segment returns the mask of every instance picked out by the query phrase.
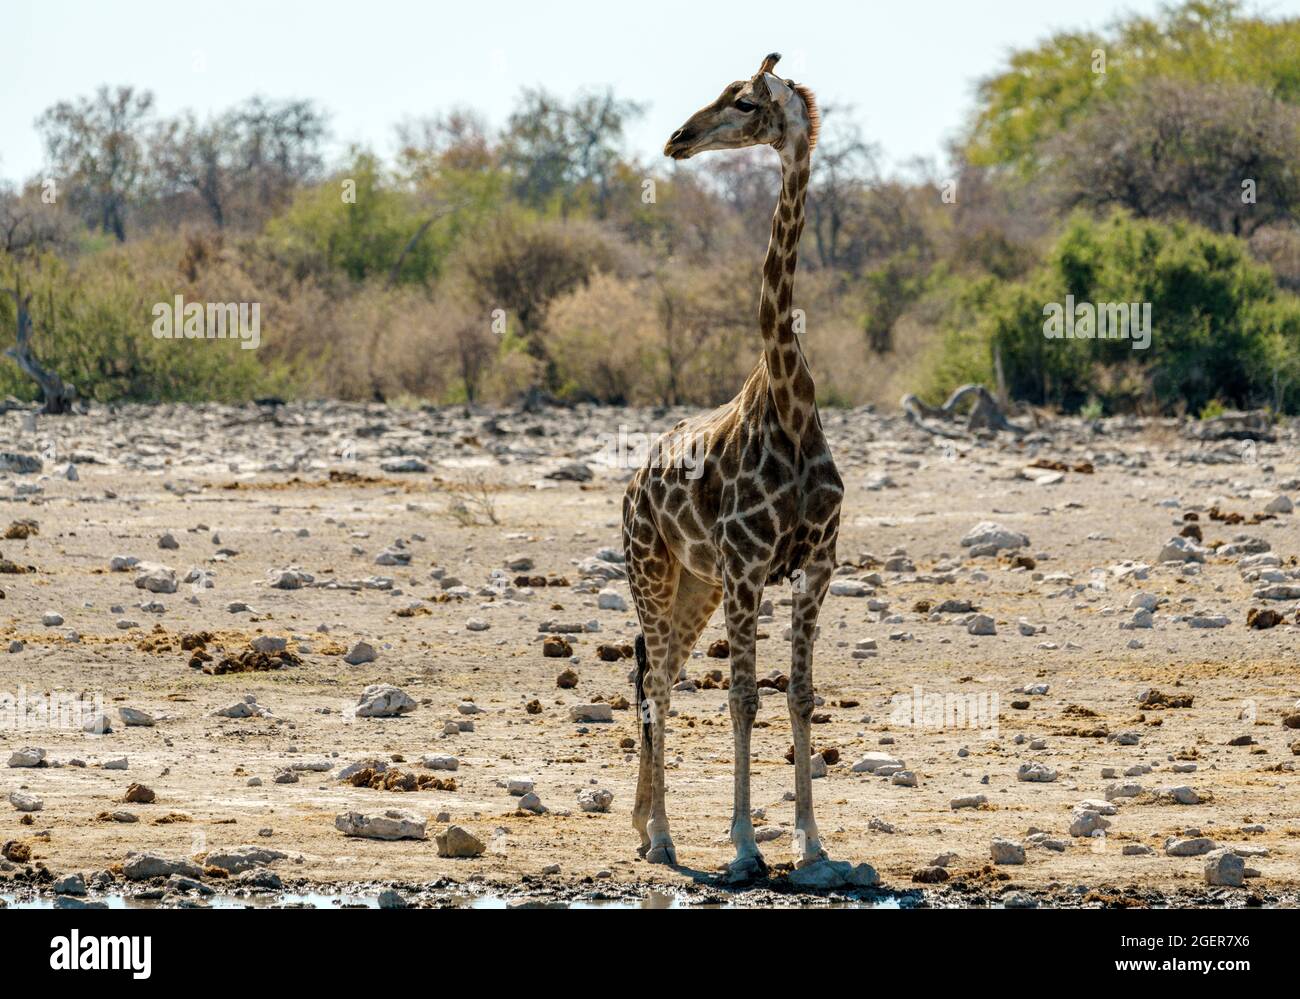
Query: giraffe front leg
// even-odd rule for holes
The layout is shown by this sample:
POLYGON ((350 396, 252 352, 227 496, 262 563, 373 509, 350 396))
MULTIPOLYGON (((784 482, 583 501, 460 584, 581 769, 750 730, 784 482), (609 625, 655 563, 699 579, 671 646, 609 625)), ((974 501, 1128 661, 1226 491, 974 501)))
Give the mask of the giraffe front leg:
POLYGON ((752 819, 750 790, 751 738, 759 702, 756 679, 756 619, 760 595, 747 582, 741 581, 733 585, 729 581, 724 595, 731 659, 729 702, 734 737, 734 798, 730 837, 736 850, 736 857, 728 866, 728 881, 741 882, 767 877, 767 866, 757 846, 752 819))
POLYGON ((795 826, 794 843, 797 853, 797 865, 801 867, 827 858, 822 847, 813 811, 811 776, 811 721, 815 700, 812 672, 813 645, 820 608, 830 581, 831 565, 820 565, 808 569, 792 596, 792 666, 787 696, 793 735, 795 778, 795 826))

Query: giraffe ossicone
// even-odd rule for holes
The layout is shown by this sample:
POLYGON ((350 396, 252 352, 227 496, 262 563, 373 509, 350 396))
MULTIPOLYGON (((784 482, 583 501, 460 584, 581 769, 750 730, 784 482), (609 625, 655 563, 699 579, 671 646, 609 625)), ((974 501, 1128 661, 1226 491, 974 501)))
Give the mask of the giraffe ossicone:
POLYGON ((640 852, 652 863, 677 863, 665 805, 665 731, 671 688, 715 608, 723 604, 730 652, 729 704, 734 738, 734 778, 731 838, 737 854, 728 871, 735 881, 761 876, 767 869, 755 841, 750 802, 751 733, 758 706, 756 670, 757 617, 765 584, 792 580, 791 670, 787 696, 795 749, 795 836, 801 864, 825 858, 813 813, 811 778, 812 657, 817 620, 834 568, 843 486, 822 431, 813 382, 797 333, 803 330, 802 311, 796 330, 793 289, 811 159, 821 121, 815 99, 806 87, 773 75, 780 54, 767 55, 755 76, 731 84, 669 137, 664 154, 679 161, 703 152, 769 144, 781 156, 782 182, 762 269, 759 316, 763 355, 735 398, 715 411, 679 423, 660 439, 657 459, 642 466, 630 482, 623 504, 623 536, 629 582, 642 631, 636 642, 636 688, 643 718, 639 777, 632 819, 641 839, 640 852), (679 452, 698 447, 688 476, 679 452))

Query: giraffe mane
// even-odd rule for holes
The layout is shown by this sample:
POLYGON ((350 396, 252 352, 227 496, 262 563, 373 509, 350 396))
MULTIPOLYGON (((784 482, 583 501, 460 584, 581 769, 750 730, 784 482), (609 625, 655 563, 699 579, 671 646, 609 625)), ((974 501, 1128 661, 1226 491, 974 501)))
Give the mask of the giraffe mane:
POLYGON ((821 124, 821 114, 814 94, 806 85, 798 84, 793 84, 793 88, 800 97, 804 103, 809 123, 809 150, 815 149, 817 142, 821 124))

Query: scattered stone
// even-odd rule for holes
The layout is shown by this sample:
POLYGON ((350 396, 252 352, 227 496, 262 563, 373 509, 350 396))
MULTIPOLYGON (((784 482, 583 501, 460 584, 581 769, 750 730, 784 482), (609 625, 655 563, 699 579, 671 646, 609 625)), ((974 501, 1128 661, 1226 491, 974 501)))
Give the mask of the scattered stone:
POLYGON ((373 662, 377 659, 377 653, 372 645, 363 641, 358 641, 344 657, 344 661, 350 665, 355 666, 373 662))
POLYGON ((134 708, 128 707, 119 707, 119 714, 124 724, 129 727, 153 727, 156 723, 154 716, 134 708))
POLYGON ((1085 808, 1075 808, 1072 813, 1072 820, 1068 830, 1070 835, 1076 837, 1090 837, 1099 831, 1103 831, 1109 827, 1111 823, 1096 810, 1085 808))
POLYGON ((600 723, 613 721, 611 705, 607 703, 597 702, 598 703, 583 704, 571 706, 569 710, 570 719, 574 722, 595 722, 600 723))
POLYGON ((1025 863, 1025 851, 1021 845, 1005 838, 996 837, 992 840, 990 853, 993 863, 999 865, 1021 865, 1025 863))
POLYGON ((12 768, 37 767, 44 766, 47 754, 45 749, 36 747, 23 747, 13 752, 8 761, 8 766, 12 768))
POLYGON ((353 811, 335 816, 335 827, 348 836, 385 840, 417 839, 426 840, 425 820, 413 813, 395 809, 390 809, 376 815, 369 815, 353 811))
POLYGON ((583 812, 596 813, 604 813, 608 811, 613 800, 613 795, 610 791, 603 789, 585 789, 579 792, 577 799, 580 808, 583 812))
POLYGON ((972 548, 972 555, 993 554, 1005 549, 1016 549, 1029 546, 1030 541, 1027 535, 1004 527, 998 523, 984 521, 976 525, 961 539, 961 546, 972 548))
POLYGON ((372 684, 365 687, 357 703, 355 714, 360 717, 395 717, 414 711, 417 706, 416 701, 399 688, 389 684, 372 684))
POLYGON ((1246 874, 1244 858, 1225 848, 1211 851, 1205 855, 1204 876, 1207 885, 1216 886, 1239 887, 1243 885, 1246 874))
POLYGON ((43 809, 43 802, 38 796, 19 790, 14 790, 9 795, 8 800, 15 809, 21 812, 35 812, 43 809))
POLYGON ((902 770, 904 765, 903 761, 887 753, 876 751, 866 752, 862 758, 852 765, 851 772, 858 773, 876 773, 883 767, 894 767, 902 770))
POLYGON ((1170 856, 1199 856, 1204 855, 1216 849, 1216 844, 1212 839, 1197 836, 1184 838, 1171 838, 1165 842, 1165 853, 1170 856))
POLYGON ((83 897, 87 894, 85 879, 80 873, 70 873, 56 880, 52 885, 52 889, 56 895, 83 897))
POLYGON ((872 866, 864 863, 854 866, 848 862, 823 859, 796 869, 787 875, 789 883, 800 890, 809 891, 827 891, 841 889, 875 887, 879 882, 878 874, 872 866))
POLYGON ((1182 785, 1157 788, 1154 793, 1158 800, 1169 801, 1183 805, 1196 805, 1202 802, 1201 796, 1189 786, 1182 785))
POLYGON ((438 856, 450 858, 473 858, 481 855, 486 848, 483 842, 467 830, 458 825, 451 825, 443 832, 435 836, 438 856))
POLYGON ((170 877, 176 875, 197 879, 203 878, 204 870, 192 861, 184 858, 169 858, 155 853, 130 853, 122 866, 123 877, 132 881, 139 881, 170 877))
POLYGON ((289 855, 276 850, 255 845, 244 845, 236 847, 210 851, 204 859, 206 865, 223 869, 233 876, 260 867, 264 867, 275 861, 285 859, 289 855))
POLYGON ((1017 780, 1024 782, 1037 782, 1041 783, 1054 782, 1057 778, 1057 772, 1043 764, 1036 762, 1028 762, 1020 765, 1017 772, 1017 780))

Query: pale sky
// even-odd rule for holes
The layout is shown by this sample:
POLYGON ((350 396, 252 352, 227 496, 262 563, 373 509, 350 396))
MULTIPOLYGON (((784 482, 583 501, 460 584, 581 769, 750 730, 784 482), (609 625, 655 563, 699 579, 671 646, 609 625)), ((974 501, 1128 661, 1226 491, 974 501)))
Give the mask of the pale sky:
MULTIPOLYGON (((330 112, 333 156, 355 142, 388 156, 396 122, 463 104, 478 108, 493 126, 502 124, 521 88, 540 84, 567 98, 583 87, 613 86, 618 95, 648 105, 629 135, 629 151, 647 160, 657 157, 670 132, 732 80, 751 76, 768 50, 786 55, 779 72, 813 88, 824 105, 850 105, 865 137, 883 148, 885 167, 897 167, 919 157, 942 161, 945 143, 959 130, 972 105, 974 82, 997 68, 1010 50, 1029 45, 1058 28, 1103 27, 1121 12, 1152 13, 1162 5, 1154 0, 756 0, 627 3, 623 0, 459 0, 368 0, 220 0, 204 3, 175 0, 6 0, 2 14, 4 62, 0 72, 0 178, 17 181, 39 173, 45 157, 33 123, 42 110, 59 100, 89 94, 100 84, 127 84, 154 91, 161 113, 218 111, 253 95, 311 98, 330 112)), ((1270 0, 1258 8, 1276 16, 1300 14, 1300 0, 1270 0)))

